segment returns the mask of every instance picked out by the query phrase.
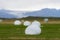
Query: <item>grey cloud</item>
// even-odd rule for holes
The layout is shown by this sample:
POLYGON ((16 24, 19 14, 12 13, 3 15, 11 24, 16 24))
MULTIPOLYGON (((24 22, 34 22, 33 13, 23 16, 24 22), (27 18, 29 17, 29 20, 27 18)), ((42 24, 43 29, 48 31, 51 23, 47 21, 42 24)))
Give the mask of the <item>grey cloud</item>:
POLYGON ((52 7, 50 8, 60 8, 59 4, 60 6, 60 0, 0 0, 0 8, 10 9, 14 9, 15 11, 15 9, 20 10, 31 10, 29 11, 34 10, 35 10, 48 7, 48 8, 52 7))

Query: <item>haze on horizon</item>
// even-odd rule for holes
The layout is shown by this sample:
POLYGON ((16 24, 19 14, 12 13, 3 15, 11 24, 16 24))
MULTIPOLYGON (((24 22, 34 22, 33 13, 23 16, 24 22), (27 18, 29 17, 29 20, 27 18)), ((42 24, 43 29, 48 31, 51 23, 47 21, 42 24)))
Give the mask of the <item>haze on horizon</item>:
POLYGON ((60 0, 0 0, 0 9, 15 10, 18 11, 34 11, 39 10, 45 8, 51 8, 60 9, 60 0))

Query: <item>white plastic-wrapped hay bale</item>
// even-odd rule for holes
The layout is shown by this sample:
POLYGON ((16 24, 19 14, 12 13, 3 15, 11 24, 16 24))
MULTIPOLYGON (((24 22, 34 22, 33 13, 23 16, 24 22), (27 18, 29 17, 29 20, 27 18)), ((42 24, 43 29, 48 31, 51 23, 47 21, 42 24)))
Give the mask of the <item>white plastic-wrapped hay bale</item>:
POLYGON ((20 25, 21 23, 21 21, 17 20, 15 22, 14 20, 14 25, 20 25))
POLYGON ((48 22, 48 18, 45 18, 44 21, 46 24, 48 22))
POLYGON ((33 22, 32 23, 32 24, 25 29, 25 34, 28 35, 37 35, 41 33, 41 30, 39 22, 35 21, 33 22))
POLYGON ((31 25, 31 22, 27 21, 25 21, 24 24, 24 26, 27 26, 31 25))
POLYGON ((38 21, 36 20, 31 23, 34 25, 42 26, 40 25, 42 24, 38 21))

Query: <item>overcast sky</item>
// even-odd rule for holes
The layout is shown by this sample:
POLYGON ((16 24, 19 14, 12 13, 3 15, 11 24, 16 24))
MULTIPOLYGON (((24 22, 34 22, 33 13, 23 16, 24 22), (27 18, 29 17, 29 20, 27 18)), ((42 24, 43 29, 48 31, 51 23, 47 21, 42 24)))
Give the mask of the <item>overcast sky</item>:
POLYGON ((22 11, 34 11, 39 10, 45 8, 53 8, 60 9, 60 0, 0 0, 0 8, 3 9, 13 10, 22 11))

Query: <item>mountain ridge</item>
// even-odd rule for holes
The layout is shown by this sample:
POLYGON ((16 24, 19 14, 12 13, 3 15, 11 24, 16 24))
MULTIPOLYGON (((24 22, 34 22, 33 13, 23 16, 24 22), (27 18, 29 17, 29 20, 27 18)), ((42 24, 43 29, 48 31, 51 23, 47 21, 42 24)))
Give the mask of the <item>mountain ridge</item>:
POLYGON ((43 9, 36 11, 29 12, 21 11, 15 11, 3 9, 0 10, 0 18, 20 18, 32 16, 35 17, 60 17, 60 8, 59 10, 55 9, 43 8, 45 9, 43 9))

